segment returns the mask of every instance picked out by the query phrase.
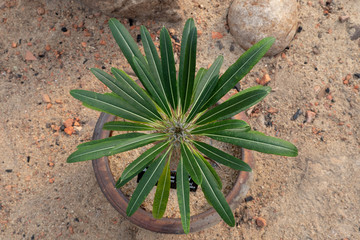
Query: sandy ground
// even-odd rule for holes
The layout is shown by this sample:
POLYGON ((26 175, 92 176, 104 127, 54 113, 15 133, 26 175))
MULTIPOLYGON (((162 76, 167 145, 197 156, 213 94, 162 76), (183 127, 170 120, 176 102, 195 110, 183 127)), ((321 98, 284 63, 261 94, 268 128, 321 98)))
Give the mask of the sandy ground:
MULTIPOLYGON (((360 239, 360 132, 359 125, 360 99, 359 95, 360 51, 360 5, 358 0, 332 0, 327 6, 324 0, 310 2, 299 0, 301 30, 284 53, 276 57, 264 58, 241 83, 242 88, 256 85, 255 78, 260 78, 267 72, 272 80, 267 84, 274 89, 263 102, 248 112, 251 126, 270 135, 280 137, 297 145, 299 149, 299 157, 289 158, 254 153, 258 163, 254 170, 254 180, 248 195, 254 199, 244 203, 235 210, 237 225, 233 229, 221 223, 212 228, 185 236, 156 234, 136 227, 114 211, 99 189, 90 162, 73 164, 67 164, 66 159, 79 143, 90 139, 99 113, 85 108, 68 94, 70 89, 79 88, 106 93, 106 88, 90 74, 89 67, 99 67, 109 72, 112 66, 130 70, 110 34, 106 22, 108 17, 86 8, 76 1, 8 1, 0 0, 0 137, 0 239, 346 239, 360 239), (70 136, 64 132, 63 124, 66 120, 77 118, 75 132, 70 136), (257 216, 266 219, 267 227, 261 228, 255 224, 257 216), (307 110, 316 113, 313 121, 307 121, 307 110), (339 22, 339 16, 350 16, 346 22, 339 22), (301 113, 293 120, 294 115, 299 109, 301 113), (36 11, 41 6, 46 12, 36 11), (25 60, 32 57, 30 52, 37 60, 25 60)), ((207 67, 219 53, 225 56, 222 72, 236 60, 243 52, 225 28, 227 7, 231 1, 185 0, 184 13, 186 17, 193 17, 202 33, 198 41, 198 66, 207 67), (213 40, 211 32, 219 32, 223 38, 213 40)), ((162 24, 173 29, 180 39, 182 23, 150 22, 135 21, 131 33, 135 38, 139 33, 138 26, 144 23, 156 37, 162 24)), ((121 19, 130 30, 129 21, 121 19)))

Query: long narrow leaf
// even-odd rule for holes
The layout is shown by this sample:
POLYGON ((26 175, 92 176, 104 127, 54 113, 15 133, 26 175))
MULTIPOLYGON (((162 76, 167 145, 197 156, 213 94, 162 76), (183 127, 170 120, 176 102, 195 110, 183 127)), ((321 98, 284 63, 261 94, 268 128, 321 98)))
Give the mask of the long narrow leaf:
POLYGON ((142 97, 135 92, 133 88, 129 88, 131 87, 125 83, 125 79, 123 79, 123 75, 120 74, 121 72, 117 70, 113 70, 116 76, 116 79, 110 75, 100 69, 92 68, 91 71, 94 75, 115 93, 120 96, 126 101, 134 107, 138 109, 143 112, 151 118, 161 120, 161 118, 156 109, 154 105, 151 106, 151 101, 146 102, 142 97))
POLYGON ((124 118, 129 120, 143 122, 150 122, 151 120, 148 116, 134 108, 124 101, 119 98, 105 94, 101 94, 89 91, 83 90, 71 90, 70 93, 73 97, 79 100, 88 105, 93 107, 97 110, 100 110, 104 112, 124 118))
POLYGON ((113 18, 111 18, 108 22, 111 31, 113 36, 124 55, 131 66, 135 72, 136 73, 137 73, 135 68, 134 67, 133 57, 135 56, 140 59, 140 60, 143 64, 147 64, 144 57, 141 53, 136 43, 133 39, 128 31, 117 19, 113 18))
POLYGON ((202 134, 211 133, 223 130, 230 130, 228 129, 239 131, 249 131, 250 127, 245 121, 241 120, 231 119, 227 119, 229 120, 224 120, 216 122, 206 124, 198 127, 192 130, 191 129, 191 134, 198 135, 202 134))
POLYGON ((185 168, 184 163, 182 158, 181 158, 178 164, 176 177, 177 195, 182 224, 184 232, 185 233, 189 233, 190 229, 190 214, 189 195, 190 188, 189 185, 189 177, 188 173, 185 168))
POLYGON ((140 206, 147 196, 158 180, 162 172, 165 165, 166 159, 168 152, 167 152, 154 161, 149 167, 141 179, 132 196, 128 204, 128 206, 126 212, 127 216, 129 216, 133 215, 140 206))
POLYGON ((173 109, 176 109, 178 102, 178 93, 176 77, 176 73, 174 57, 172 45, 170 37, 168 31, 164 27, 160 33, 160 48, 161 58, 163 77, 162 79, 164 88, 169 102, 173 109))
POLYGON ((229 118, 235 115, 240 112, 245 110, 259 102, 270 92, 270 87, 263 87, 260 89, 256 89, 252 91, 248 91, 244 93, 240 92, 236 94, 236 96, 230 99, 208 111, 199 118, 196 123, 200 125, 220 119, 229 118))
POLYGON ((116 78, 120 83, 121 86, 126 93, 130 95, 134 98, 141 100, 141 103, 146 106, 150 108, 152 109, 150 110, 156 109, 155 105, 154 105, 152 100, 148 95, 145 90, 140 87, 132 78, 123 71, 115 68, 111 68, 112 73, 113 73, 116 78))
MULTIPOLYGON (((124 151, 130 150, 141 146, 141 142, 138 141, 141 139, 147 139, 152 138, 155 142, 160 136, 159 134, 153 135, 149 135, 138 133, 130 133, 103 139, 99 140, 95 140, 78 146, 78 150, 73 153, 68 157, 67 161, 68 163, 84 161, 89 160, 93 160, 105 156, 113 155, 112 151, 116 148, 121 146, 125 147, 124 151), (128 144, 134 142, 135 140, 136 144, 128 144)), ((143 144, 145 145, 149 143, 143 144)), ((118 153, 122 151, 118 151, 118 153)))
POLYGON ((230 207, 226 201, 226 200, 223 194, 219 188, 217 183, 212 174, 206 165, 203 161, 199 161, 201 173, 203 178, 203 181, 201 185, 203 191, 206 198, 211 204, 214 208, 219 214, 220 216, 228 225, 233 226, 235 225, 235 221, 234 216, 230 207))
POLYGON ((240 171, 248 171, 248 172, 252 171, 249 165, 240 159, 237 158, 212 146, 202 142, 195 141, 194 144, 197 149, 202 153, 211 159, 224 165, 240 171))
POLYGON ((225 131, 220 131, 216 133, 206 134, 207 136, 216 140, 229 143, 248 149, 270 154, 274 154, 284 156, 288 156, 293 157, 297 156, 298 152, 297 148, 291 143, 277 138, 264 135, 258 133, 253 131, 243 132, 235 132, 224 130, 225 131))
POLYGON ((118 153, 127 151, 133 149, 141 147, 154 142, 157 141, 163 140, 167 137, 164 134, 160 133, 150 133, 152 134, 147 134, 137 137, 130 139, 123 140, 120 144, 114 147, 110 152, 111 155, 118 153))
MULTIPOLYGON (((109 141, 113 141, 118 140, 138 137, 146 134, 144 133, 124 133, 126 134, 115 135, 117 136, 112 136, 107 138, 96 140, 94 140, 80 144, 77 147, 78 149, 92 145, 100 143, 103 143, 109 141)), ((116 145, 115 143, 114 146, 116 145)))
POLYGON ((219 176, 215 170, 212 166, 201 154, 196 151, 195 150, 195 155, 198 159, 200 161, 204 162, 208 169, 211 173, 216 182, 219 189, 221 190, 222 188, 222 182, 219 176))
POLYGON ((196 59, 197 36, 197 30, 194 26, 190 31, 188 36, 187 43, 185 51, 185 57, 183 71, 182 78, 179 79, 179 90, 181 102, 182 112, 185 113, 188 109, 191 103, 192 97, 193 87, 195 75, 196 59))
POLYGON ((183 159, 185 167, 187 171, 190 175, 194 182, 198 184, 199 185, 201 184, 202 180, 201 174, 197 159, 195 157, 191 151, 185 143, 181 143, 181 155, 183 159))
POLYGON ((193 28, 195 28, 195 24, 193 19, 191 18, 187 20, 183 30, 181 42, 180 59, 179 67, 179 71, 178 78, 179 82, 182 82, 185 76, 184 76, 186 73, 185 68, 184 70, 186 63, 186 48, 188 44, 189 38, 190 33, 193 28))
POLYGON ((159 88, 160 91, 163 96, 167 96, 166 92, 165 92, 163 76, 162 67, 160 59, 158 55, 157 50, 151 38, 150 34, 144 26, 141 26, 141 37, 146 55, 146 58, 148 62, 150 71, 159 88))
POLYGON ((143 124, 130 122, 118 121, 113 121, 111 122, 105 123, 103 129, 107 130, 118 131, 143 131, 154 130, 154 128, 143 124))
POLYGON ((195 92, 197 88, 197 86, 200 81, 205 74, 208 70, 204 68, 200 68, 197 73, 194 80, 194 88, 193 92, 195 92))
POLYGON ((254 45, 249 49, 231 66, 228 69, 221 77, 218 82, 214 90, 209 98, 203 106, 201 111, 202 111, 216 103, 219 100, 243 78, 253 67, 265 54, 270 48, 276 39, 272 37, 267 37, 269 38, 265 38, 254 45))
POLYGON ((162 110, 169 116, 171 115, 170 109, 165 96, 163 95, 155 81, 152 79, 152 75, 151 74, 145 65, 138 60, 135 56, 134 61, 134 65, 138 72, 138 75, 139 79, 149 93, 162 110))
POLYGON ((190 122, 195 116, 199 111, 203 104, 207 99, 209 97, 215 86, 215 84, 218 79, 219 72, 223 61, 223 57, 219 56, 214 62, 209 69, 201 79, 198 84, 196 89, 195 90, 195 96, 193 106, 187 119, 187 122, 190 122))
POLYGON ((158 219, 162 218, 165 212, 167 204, 170 191, 170 170, 169 166, 170 164, 170 160, 168 160, 159 179, 154 199, 153 208, 152 215, 153 213, 154 218, 158 219))
POLYGON ((129 181, 139 173, 146 167, 147 167, 152 160, 159 154, 168 147, 169 143, 170 142, 162 142, 145 151, 145 152, 132 162, 126 167, 116 184, 116 188, 119 188, 126 184, 129 181))

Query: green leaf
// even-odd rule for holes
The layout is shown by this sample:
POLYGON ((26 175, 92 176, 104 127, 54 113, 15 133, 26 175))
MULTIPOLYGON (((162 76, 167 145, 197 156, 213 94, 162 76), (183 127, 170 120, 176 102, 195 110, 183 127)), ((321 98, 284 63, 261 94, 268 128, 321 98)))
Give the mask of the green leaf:
POLYGON ((205 135, 216 140, 229 143, 248 149, 270 154, 274 154, 284 156, 288 156, 293 157, 297 156, 298 152, 297 148, 291 143, 277 138, 264 135, 258 133, 253 131, 243 132, 233 132, 225 130, 224 131, 220 131, 216 133, 207 134, 205 135))
POLYGON ((83 90, 71 90, 70 93, 73 97, 81 101, 87 105, 94 107, 95 110, 99 110, 103 112, 118 116, 122 118, 134 121, 143 122, 151 122, 148 116, 142 113, 131 106, 120 98, 109 95, 97 93, 89 91, 83 90))
MULTIPOLYGON (((104 139, 96 140, 85 143, 78 146, 78 150, 73 153, 68 157, 67 162, 69 163, 83 161, 88 160, 92 160, 105 156, 113 155, 110 153, 115 147, 122 146, 128 142, 134 140, 134 139, 138 140, 139 138, 143 138, 147 134, 135 133, 129 133, 104 139)), ((139 146, 133 145, 126 150, 130 150, 139 146)))
POLYGON ((134 61, 134 65, 138 72, 138 75, 139 79, 144 86, 146 90, 147 90, 154 100, 165 113, 169 116, 171 116, 171 114, 169 106, 165 97, 159 89, 158 85, 156 83, 152 78, 151 74, 145 65, 138 60, 135 56, 134 61))
POLYGON ((141 111, 149 117, 154 119, 161 120, 161 118, 152 102, 153 101, 145 101, 142 96, 137 93, 127 82, 133 82, 133 84, 137 84, 131 79, 124 79, 129 77, 125 74, 120 71, 113 68, 113 72, 116 77, 116 79, 110 75, 100 69, 92 68, 91 71, 95 76, 115 93, 120 96, 131 105, 135 108, 141 111))
POLYGON ((120 188, 124 185, 139 173, 146 167, 147 167, 152 160, 159 154, 168 147, 169 143, 170 142, 161 142, 151 148, 147 150, 136 159, 127 166, 119 179, 116 184, 116 188, 120 188))
POLYGON ((149 33, 145 27, 141 25, 141 37, 146 55, 146 58, 148 62, 150 71, 153 77, 160 89, 161 94, 165 96, 167 95, 165 91, 164 84, 162 68, 161 62, 157 52, 157 50, 153 42, 149 33))
POLYGON ((211 173, 216 182, 219 189, 221 190, 222 188, 222 182, 220 178, 215 170, 212 166, 201 154, 196 151, 195 153, 197 158, 198 158, 199 161, 203 161, 207 167, 208 169, 211 173))
POLYGON ((133 215, 145 199, 158 180, 162 172, 165 165, 166 159, 168 152, 167 152, 161 156, 154 161, 149 167, 144 174, 134 192, 128 204, 128 206, 126 212, 127 216, 129 216, 133 215))
POLYGON ((193 28, 195 28, 195 24, 193 19, 191 18, 189 18, 186 22, 186 23, 183 30, 181 42, 180 56, 179 71, 178 77, 179 81, 184 81, 179 79, 184 79, 186 72, 185 69, 186 61, 188 61, 186 54, 186 48, 188 44, 189 38, 190 33, 193 28))
POLYGON ((170 164, 170 160, 168 160, 159 179, 154 199, 153 208, 153 209, 152 213, 154 218, 158 219, 162 218, 165 212, 167 204, 170 191, 170 170, 169 166, 170 164))
POLYGON ((208 100, 204 104, 201 111, 203 111, 214 104, 219 100, 243 78, 253 67, 265 54, 270 48, 274 42, 276 38, 270 37, 263 39, 254 45, 249 49, 231 66, 227 70, 220 78, 214 90, 208 100))
POLYGON ((111 18, 108 22, 111 31, 113 36, 124 55, 131 66, 137 75, 136 69, 134 67, 134 61, 133 59, 135 55, 143 64, 147 64, 145 59, 143 55, 141 53, 136 43, 133 39, 128 31, 117 19, 113 18, 111 18))
POLYGON ((218 188, 218 184, 214 178, 213 175, 203 161, 199 161, 200 168, 203 180, 201 185, 202 191, 203 191, 206 198, 211 204, 214 208, 219 214, 220 216, 228 225, 233 226, 235 225, 235 221, 233 213, 224 196, 220 189, 218 188))
POLYGON ((118 131, 143 131, 154 130, 154 128, 143 124, 130 122, 120 121, 111 121, 113 122, 109 122, 105 123, 103 129, 107 130, 118 131))
POLYGON ((187 40, 183 65, 183 72, 179 81, 179 90, 181 102, 182 112, 185 113, 190 105, 191 104, 194 80, 195 76, 196 58, 197 35, 197 30, 194 26, 190 31, 187 40))
POLYGON ((120 144, 114 147, 110 152, 111 156, 117 153, 123 152, 137 148, 141 147, 154 142, 157 141, 163 140, 167 138, 165 134, 159 133, 150 133, 152 134, 147 134, 137 137, 130 139, 123 140, 120 144))
POLYGON ((200 125, 219 119, 229 118, 235 115, 240 112, 245 110, 261 101, 270 91, 270 87, 263 87, 259 90, 256 86, 255 89, 251 91, 249 90, 244 93, 242 92, 237 93, 236 96, 215 107, 208 111, 199 118, 196 123, 200 125))
POLYGON ((161 29, 160 36, 160 48, 163 77, 162 79, 165 91, 167 95, 168 100, 173 109, 176 109, 178 102, 178 93, 176 77, 175 60, 174 62, 173 48, 169 34, 165 27, 161 29))
POLYGON ((157 110, 152 100, 148 95, 145 90, 138 85, 134 80, 123 71, 115 68, 111 68, 111 70, 114 75, 119 82, 124 91, 125 91, 134 98, 136 98, 145 106, 149 108, 149 110, 154 111, 152 112, 157 112, 157 110))
POLYGON ((181 143, 181 156, 183 159, 185 167, 187 171, 190 175, 193 180, 196 184, 201 185, 202 180, 201 173, 198 163, 198 161, 195 157, 194 155, 189 148, 185 143, 181 143))
POLYGON ((219 56, 214 62, 212 65, 199 82, 196 89, 193 106, 188 117, 186 121, 189 122, 192 120, 199 111, 203 104, 207 99, 210 95, 214 88, 218 79, 220 69, 223 61, 223 57, 219 56))
POLYGON ((250 127, 246 122, 242 120, 232 119, 227 119, 229 120, 224 120, 216 122, 209 123, 198 127, 190 131, 191 134, 198 135, 202 134, 211 133, 223 130, 228 130, 230 129, 234 131, 249 131, 250 127))
MULTIPOLYGON (((200 68, 197 73, 194 80, 194 88, 193 92, 196 92, 197 86, 200 81, 205 74, 208 70, 204 68, 200 68)), ((194 99, 194 96, 193 97, 194 99)))
POLYGON ((201 142, 195 141, 194 144, 195 146, 198 150, 209 158, 224 165, 240 171, 248 171, 248 172, 252 171, 251 167, 246 163, 240 159, 237 158, 210 145, 201 142))
POLYGON ((181 158, 178 164, 176 176, 176 181, 177 195, 182 224, 184 232, 185 233, 189 233, 190 231, 190 215, 189 194, 190 189, 189 184, 189 177, 188 173, 185 168, 183 159, 181 158))
POLYGON ((102 139, 94 140, 80 144, 76 147, 79 149, 83 147, 85 147, 99 143, 103 143, 109 141, 122 140, 137 137, 145 135, 145 133, 124 133, 126 134, 122 134, 102 139))

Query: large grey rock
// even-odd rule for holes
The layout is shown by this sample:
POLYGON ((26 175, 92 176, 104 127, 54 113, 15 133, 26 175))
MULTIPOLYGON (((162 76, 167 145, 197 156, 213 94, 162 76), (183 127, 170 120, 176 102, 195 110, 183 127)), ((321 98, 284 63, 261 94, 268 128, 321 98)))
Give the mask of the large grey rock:
POLYGON ((229 9, 228 18, 228 22, 231 33, 242 48, 247 49, 257 42, 265 37, 272 36, 276 38, 276 41, 266 55, 274 55, 284 50, 293 38, 296 32, 298 24, 298 8, 296 0, 234 0, 229 9))
POLYGON ((140 19, 153 20, 164 20, 172 22, 179 21, 182 17, 182 13, 180 7, 179 0, 81 0, 85 5, 96 10, 98 10, 109 16, 113 17, 126 18, 140 19))

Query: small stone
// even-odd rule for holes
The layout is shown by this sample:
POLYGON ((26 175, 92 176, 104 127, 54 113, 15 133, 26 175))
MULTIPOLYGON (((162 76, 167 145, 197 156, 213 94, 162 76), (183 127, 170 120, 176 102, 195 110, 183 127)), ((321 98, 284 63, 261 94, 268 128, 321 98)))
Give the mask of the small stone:
POLYGON ((292 117, 291 120, 295 121, 302 113, 301 109, 298 109, 292 117))
POLYGON ((33 61, 38 59, 29 51, 26 51, 25 56, 25 60, 29 61, 33 61))
POLYGON ((45 13, 45 9, 41 7, 40 6, 37 10, 38 15, 44 15, 45 13))
POLYGON ((55 182, 55 179, 54 178, 50 178, 49 181, 50 185, 51 184, 55 182))
POLYGON ((74 128, 72 127, 68 127, 64 129, 64 132, 69 135, 71 136, 74 132, 74 128))
POLYGON ((268 113, 273 114, 278 112, 278 110, 272 107, 270 107, 267 111, 268 113))
POLYGON ((350 17, 348 16, 341 16, 340 15, 339 20, 341 23, 348 21, 350 17))
POLYGON ((197 35, 199 38, 202 34, 202 31, 201 30, 197 30, 197 35))
POLYGON ((66 127, 64 128, 72 127, 74 122, 74 120, 69 118, 70 119, 68 119, 62 124, 66 127))
POLYGON ((212 32, 212 39, 222 39, 223 37, 223 35, 219 32, 212 32))
POLYGON ((254 200, 255 199, 251 196, 249 196, 245 198, 245 202, 249 202, 254 200))
POLYGON ((306 113, 306 122, 308 123, 312 123, 314 121, 316 114, 315 112, 308 110, 306 113))
POLYGON ((49 102, 46 107, 47 110, 51 108, 52 106, 51 102, 50 104, 49 102))
POLYGON ((242 0, 234 0, 229 8, 228 21, 231 33, 242 48, 246 50, 263 38, 272 36, 277 39, 266 55, 269 56, 276 55, 285 49, 293 38, 298 28, 298 5, 296 0, 250 0, 246 1, 242 0))
POLYGON ((262 78, 261 79, 257 78, 256 81, 257 83, 264 86, 265 85, 269 82, 271 81, 271 79, 269 75, 268 74, 264 74, 262 78))
POLYGON ((85 42, 81 42, 82 47, 84 47, 84 49, 87 45, 87 43, 85 42))
POLYGON ((48 94, 43 94, 43 101, 46 103, 51 103, 51 100, 48 94))
POLYGON ((257 226, 262 228, 266 226, 267 224, 265 219, 261 217, 258 217, 256 220, 256 222, 257 226))
POLYGON ((56 98, 55 103, 59 104, 63 104, 63 102, 61 100, 57 99, 56 98))
POLYGON ((50 51, 51 49, 50 45, 46 45, 45 48, 46 51, 50 51))
POLYGON ((11 46, 12 48, 16 48, 17 47, 17 43, 16 42, 12 42, 11 46))
POLYGON ((85 29, 84 32, 84 36, 87 37, 91 37, 92 35, 91 31, 90 33, 88 29, 85 29))
POLYGON ((98 43, 101 45, 106 45, 106 41, 104 40, 102 40, 98 43))

